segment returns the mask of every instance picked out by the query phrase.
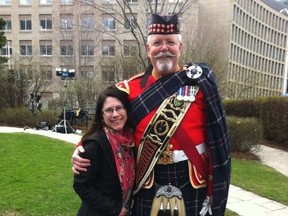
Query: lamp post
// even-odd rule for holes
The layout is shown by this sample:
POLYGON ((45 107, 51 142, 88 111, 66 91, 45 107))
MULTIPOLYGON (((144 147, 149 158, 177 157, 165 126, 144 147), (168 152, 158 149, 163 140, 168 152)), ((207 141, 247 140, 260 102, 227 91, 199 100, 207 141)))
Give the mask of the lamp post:
MULTIPOLYGON (((74 132, 74 130, 67 120, 66 121, 66 117, 67 95, 67 79, 74 77, 75 77, 75 69, 71 69, 67 70, 66 68, 56 68, 56 75, 61 77, 64 81, 65 82, 64 85, 65 89, 64 90, 64 104, 63 115, 63 119, 58 125, 59 126, 63 124, 65 132, 66 135, 67 133, 67 124, 74 132)), ((57 132, 57 124, 55 127, 56 132, 57 132)))
POLYGON ((8 66, 9 72, 11 68, 10 61, 10 43, 8 40, 7 44, 7 48, 8 62, 8 66))

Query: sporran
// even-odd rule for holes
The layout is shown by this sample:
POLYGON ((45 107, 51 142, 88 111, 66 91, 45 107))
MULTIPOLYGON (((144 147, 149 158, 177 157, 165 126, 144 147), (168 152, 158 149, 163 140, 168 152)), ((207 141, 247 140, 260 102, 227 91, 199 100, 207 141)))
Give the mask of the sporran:
POLYGON ((186 215, 185 210, 185 206, 184 201, 181 190, 178 188, 169 184, 170 185, 165 185, 160 187, 157 191, 152 204, 151 212, 150 216, 184 216, 186 215))

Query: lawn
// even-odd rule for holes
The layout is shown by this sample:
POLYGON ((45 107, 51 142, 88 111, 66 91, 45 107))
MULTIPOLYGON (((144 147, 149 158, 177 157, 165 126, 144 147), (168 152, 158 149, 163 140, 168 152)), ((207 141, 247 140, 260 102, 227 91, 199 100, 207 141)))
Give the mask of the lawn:
MULTIPOLYGON (((1 172, 0 185, 1 190, 0 197, 0 216, 43 216, 71 216, 76 214, 80 204, 80 200, 74 192, 72 186, 73 176, 71 170, 70 158, 74 147, 73 145, 62 141, 41 136, 21 133, 5 134, 0 134, 0 149, 1 159, 0 174, 1 172)), ((263 165, 256 161, 249 161, 234 159, 232 161, 232 184, 233 184, 284 204, 288 205, 287 195, 288 187, 288 178, 268 167, 263 165)), ((238 215, 228 210, 225 216, 234 216, 238 215)))
POLYGON ((11 134, 0 134, 0 151, 1 159, 0 174, 1 172, 0 185, 1 190, 0 197, 0 216, 16 216, 21 215, 26 216, 66 216, 75 215, 80 204, 80 200, 73 191, 72 184, 73 176, 71 170, 71 165, 70 160, 73 149, 73 145, 65 142, 37 135, 33 135, 21 133, 15 133, 11 134))

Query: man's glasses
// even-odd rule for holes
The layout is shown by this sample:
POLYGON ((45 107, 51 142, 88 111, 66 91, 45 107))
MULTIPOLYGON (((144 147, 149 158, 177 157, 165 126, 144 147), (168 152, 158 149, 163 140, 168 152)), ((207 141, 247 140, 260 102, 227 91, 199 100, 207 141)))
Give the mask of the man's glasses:
POLYGON ((110 107, 105 109, 105 110, 102 111, 102 115, 103 114, 107 116, 109 116, 113 115, 114 111, 116 111, 118 113, 122 113, 125 109, 125 107, 121 105, 115 107, 114 108, 110 107))

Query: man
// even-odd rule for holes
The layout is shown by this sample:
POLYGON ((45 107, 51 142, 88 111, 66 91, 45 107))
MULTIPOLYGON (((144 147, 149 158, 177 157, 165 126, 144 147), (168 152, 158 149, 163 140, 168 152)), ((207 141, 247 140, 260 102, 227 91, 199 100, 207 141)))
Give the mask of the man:
MULTIPOLYGON (((131 102, 131 111, 129 118, 131 125, 134 129, 135 143, 138 148, 135 188, 134 193, 135 197, 131 215, 138 216, 171 215, 191 216, 212 214, 218 216, 224 215, 227 201, 230 178, 231 159, 229 139, 227 133, 225 115, 213 73, 204 63, 190 64, 181 69, 178 64, 182 48, 182 39, 179 29, 178 16, 161 16, 153 13, 149 27, 146 49, 151 62, 145 72, 117 84, 118 88, 129 93, 129 98, 131 102)), ((85 166, 89 166, 89 161, 78 156, 79 148, 72 155, 73 169, 74 173, 85 170, 85 166)))

